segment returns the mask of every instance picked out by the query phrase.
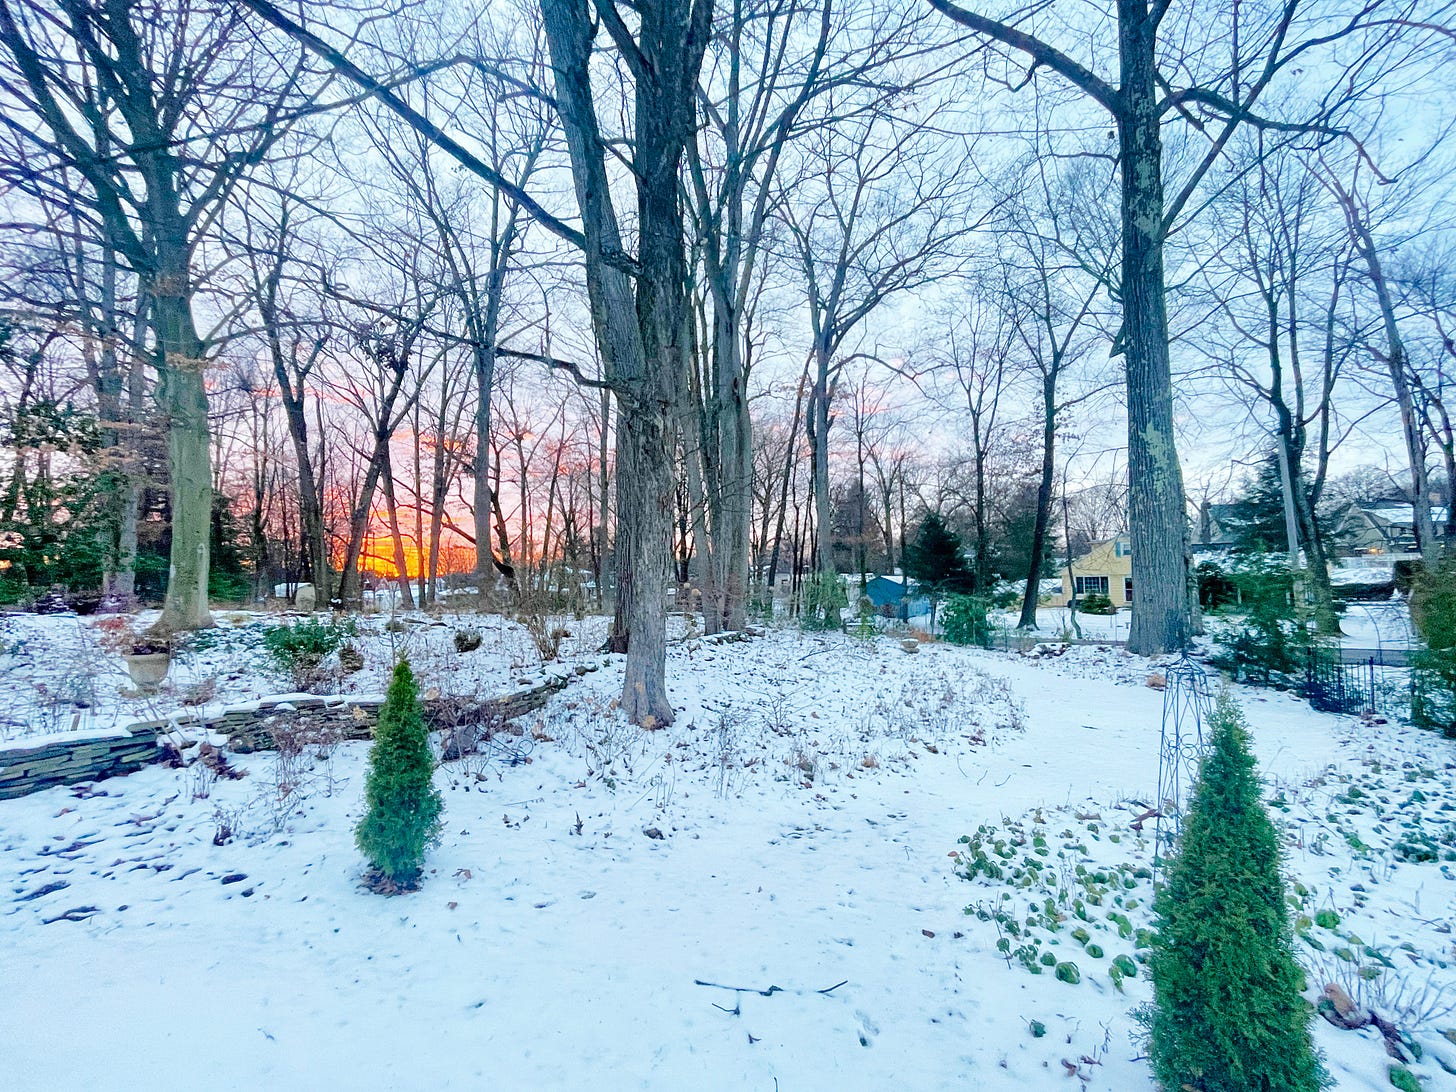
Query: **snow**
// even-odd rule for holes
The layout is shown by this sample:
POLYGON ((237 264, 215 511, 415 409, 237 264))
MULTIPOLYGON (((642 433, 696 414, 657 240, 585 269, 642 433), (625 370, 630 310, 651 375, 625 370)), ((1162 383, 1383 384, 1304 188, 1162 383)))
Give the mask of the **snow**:
POLYGON ((96 740, 125 738, 131 735, 125 728, 103 729, 78 731, 65 731, 31 734, 21 738, 0 742, 0 756, 9 751, 28 750, 60 743, 74 743, 96 740))
POLYGON ((1408 604, 1403 600, 1396 599, 1384 602, 1348 604, 1340 619, 1341 630, 1344 635, 1341 643, 1347 647, 1369 649, 1410 649, 1419 647, 1419 641, 1412 625, 1408 604))
MULTIPOLYGON (((668 670, 677 723, 652 733, 624 724, 614 709, 621 658, 573 682, 507 746, 440 767, 447 830, 418 893, 391 899, 362 892, 351 827, 359 819, 367 745, 346 743, 290 772, 271 755, 229 756, 246 778, 213 781, 202 766, 161 769, 0 803, 0 947, 6 952, 0 1019, 7 1088, 398 1088, 1069 1089, 1062 1058, 1081 1066, 1090 1087, 1125 1092, 1153 1089, 1131 1012, 1149 993, 1141 976, 1119 994, 1098 974, 1075 986, 1006 966, 993 928, 964 912, 990 892, 956 874, 959 839, 982 825, 1102 816, 1092 859, 1144 854, 1129 826, 1155 788, 1162 694, 1143 683, 1160 666, 1111 647, 1079 646, 1056 656, 994 654, 933 644, 907 655, 896 642, 772 629, 764 638, 713 644, 676 624, 668 670)), ((1438 833, 1456 806, 1452 744, 1426 732, 1317 714, 1292 696, 1239 688, 1278 818, 1286 827, 1289 872, 1368 944, 1408 942, 1424 957, 1450 956, 1455 865, 1395 859, 1391 846, 1412 815, 1438 833)), ((465 657, 421 641, 421 685, 496 688, 540 669, 510 623, 478 617, 486 646, 465 657)), ((1314 1023, 1340 1090, 1386 1088, 1386 1062, 1378 1040, 1314 1023)), ((239 673, 229 692, 277 690, 278 679, 219 657, 194 670, 239 673)), ((1443 1087, 1432 1053, 1456 1054, 1433 1030, 1456 1020, 1421 1029, 1427 1088, 1443 1087)), ((584 662, 600 640, 588 619, 567 657, 584 662)), ((1432 979, 1450 998, 1456 974, 1449 964, 1432 979)), ((377 669, 356 684, 380 689, 377 669)))
POLYGON ((1393 583, 1395 579, 1394 562, 1387 558, 1367 558, 1343 559, 1330 567, 1330 578, 1332 586, 1365 585, 1393 583))
MULTIPOLYGON (((1075 620, 1084 640, 1115 641, 1126 641, 1131 623, 1131 611, 1120 610, 1110 615, 1094 615, 1078 610, 1075 620)), ((1054 640, 1072 632, 1072 611, 1065 607, 1037 607, 1037 634, 1048 640, 1054 640)), ((1019 606, 1012 610, 996 613, 995 620, 1005 627, 1015 627, 1019 618, 1019 606)))
MULTIPOLYGON (((103 648, 94 627, 97 619, 66 615, 9 615, 0 617, 0 741, 25 741, 39 734, 117 728, 142 720, 164 720, 179 714, 221 715, 226 709, 299 695, 291 679, 268 663, 260 645, 265 627, 300 622, 300 617, 241 611, 216 614, 216 627, 200 634, 200 646, 175 651, 167 679, 156 693, 143 694, 133 688, 121 656, 103 648)), ((352 674, 341 673, 332 657, 324 666, 333 670, 324 683, 344 697, 382 699, 396 649, 404 651, 438 680, 445 694, 489 696, 528 685, 521 679, 571 671, 578 664, 599 665, 608 619, 550 619, 570 631, 562 643, 562 663, 546 671, 527 631, 521 624, 500 617, 470 613, 445 613, 437 615, 372 614, 354 617, 359 633, 351 642, 364 656, 364 669, 352 674), (482 631, 482 648, 462 655, 453 646, 454 632, 466 625, 482 631)), ((138 617, 135 628, 143 629, 158 616, 152 611, 138 617)))

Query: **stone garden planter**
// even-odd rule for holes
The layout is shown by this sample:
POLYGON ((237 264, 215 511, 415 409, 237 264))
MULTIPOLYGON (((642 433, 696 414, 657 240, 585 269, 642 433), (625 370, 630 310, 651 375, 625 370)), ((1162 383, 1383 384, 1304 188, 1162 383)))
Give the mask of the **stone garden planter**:
POLYGON ((129 655, 124 657, 127 669, 133 683, 138 687, 145 690, 155 689, 166 678, 170 665, 170 653, 161 652, 129 655))

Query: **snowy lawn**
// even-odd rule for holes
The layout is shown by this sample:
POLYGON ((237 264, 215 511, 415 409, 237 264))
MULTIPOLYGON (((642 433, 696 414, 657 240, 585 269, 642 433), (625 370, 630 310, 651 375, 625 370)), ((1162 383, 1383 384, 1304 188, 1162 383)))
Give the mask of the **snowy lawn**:
MULTIPOLYGON (((366 744, 343 744, 281 771, 274 755, 231 756, 243 779, 217 778, 199 763, 0 803, 0 1039, 6 1087, 21 1089, 295 1088, 716 1089, 1152 1089, 1131 1010, 1149 996, 1145 975, 1110 975, 1147 923, 1147 839, 1130 827, 1155 792, 1161 694, 1143 684, 1153 666, 1111 648, 1084 647, 1047 659, 929 646, 910 656, 893 642, 773 631, 765 638, 719 645, 691 638, 670 645, 670 682, 679 720, 653 733, 624 726, 611 709, 621 662, 572 683, 520 737, 440 768, 447 831, 418 893, 391 899, 363 893, 351 829, 360 814, 366 744), (1080 981, 1069 985, 996 947, 1007 928, 992 910, 1025 919, 1027 895, 968 867, 978 835, 1044 842, 1059 884, 1115 874, 1133 882, 1087 915, 1087 940, 1057 935, 1058 962, 1076 962, 1080 981)), ((1454 1086, 1434 1055, 1456 1058, 1441 1029, 1453 1027, 1452 909, 1456 901, 1456 747, 1428 733, 1313 713, 1288 695, 1239 689, 1301 894, 1301 960, 1378 1004, 1404 1003, 1426 1055, 1413 1069, 1431 1089, 1454 1086)), ((1379 1036, 1314 1025, 1340 1089, 1389 1088, 1379 1036)), ((480 687, 536 665, 512 627, 485 619, 480 687)), ((239 692, 278 689, 251 664, 205 663, 239 692)), ((452 653, 440 650, 421 685, 450 685, 452 653)))

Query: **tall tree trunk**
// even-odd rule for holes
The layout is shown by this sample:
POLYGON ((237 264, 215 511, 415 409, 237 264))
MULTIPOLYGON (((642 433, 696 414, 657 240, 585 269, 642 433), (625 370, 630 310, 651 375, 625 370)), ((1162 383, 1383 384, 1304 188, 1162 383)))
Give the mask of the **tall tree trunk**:
POLYGON ((665 623, 664 592, 671 580, 671 535, 673 496, 671 423, 660 405, 627 402, 619 407, 620 419, 617 436, 617 532, 615 544, 617 579, 617 617, 613 627, 629 643, 622 701, 630 719, 660 727, 672 721, 665 681, 665 623))
POLYGON ((386 450, 385 461, 381 476, 382 483, 387 509, 387 516, 397 574, 397 582, 401 596, 401 606, 406 609, 414 609, 415 603, 408 568, 407 557, 401 534, 392 468, 386 450))
MULTIPOLYGON (((722 586, 719 581, 722 562, 716 517, 721 515, 722 507, 717 495, 719 491, 711 413, 709 426, 705 428, 700 407, 704 404, 695 377, 695 369, 690 368, 691 390, 680 415, 680 427, 684 459, 685 485, 692 549, 698 563, 700 591, 705 634, 714 634, 722 631, 725 605, 722 586)), ((684 570, 681 583, 688 583, 688 573, 684 570)))
POLYGON ((798 433, 802 416, 806 376, 801 378, 797 388, 794 414, 787 444, 785 450, 783 476, 778 505, 778 509, 766 577, 766 585, 771 601, 774 591, 789 502, 789 494, 797 452, 798 433))
POLYGON ((718 487, 713 494, 715 508, 711 515, 717 571, 715 580, 720 606, 720 629, 735 631, 744 629, 746 614, 753 477, 752 454, 752 428, 744 385, 743 351, 739 326, 740 318, 723 293, 714 296, 714 430, 719 454, 717 467, 718 487))
POLYGON ((809 435, 812 447, 813 465, 812 483, 815 509, 817 543, 814 561, 816 571, 823 574, 834 574, 835 568, 832 551, 831 514, 829 491, 828 458, 830 349, 822 339, 815 347, 815 379, 810 398, 809 435))
MULTIPOLYGON (((138 550, 139 514, 142 492, 143 465, 140 454, 140 427, 145 418, 146 385, 143 356, 138 352, 132 352, 127 377, 127 407, 125 420, 129 426, 121 443, 122 475, 124 497, 118 539, 113 598, 117 604, 130 605, 135 600, 135 581, 138 550)), ((141 345, 144 322, 144 303, 138 300, 138 313, 134 320, 132 345, 141 345)))
MULTIPOLYGON (((299 508, 305 547, 306 569, 315 586, 317 602, 327 606, 332 597, 331 567, 326 544, 322 501, 309 443, 309 433, 304 401, 305 389, 302 380, 294 387, 280 343, 275 340, 273 353, 274 373, 279 385, 297 467, 299 508)), ((322 349, 321 343, 315 347, 315 354, 322 349)))
POLYGON ((992 586, 989 578, 990 558, 987 509, 986 465, 990 440, 989 427, 985 438, 981 435, 978 422, 975 449, 975 485, 974 520, 976 538, 974 552, 972 586, 976 594, 983 594, 992 586))
POLYGON ((161 632, 189 630, 212 625, 207 596, 209 571, 212 498, 211 451, 205 386, 203 345, 193 322, 185 272, 157 277, 150 287, 163 406, 167 419, 172 524, 169 575, 162 616, 155 627, 161 632))
MULTIPOLYGON (((440 576, 441 544, 450 473, 459 465, 448 454, 449 446, 446 442, 446 407, 443 400, 446 393, 442 387, 442 401, 438 437, 432 467, 432 481, 428 541, 428 602, 434 602, 440 576)), ((451 431, 457 432, 459 422, 457 417, 451 431)))
POLYGON ((612 399, 609 391, 604 388, 601 392, 601 430, 598 440, 598 494, 600 510, 598 516, 598 524, 595 530, 596 546, 594 553, 594 574, 597 606, 600 610, 605 604, 605 565, 609 542, 609 488, 610 482, 608 464, 612 399))
POLYGON ((374 492, 378 485, 384 458, 376 441, 359 495, 351 511, 349 523, 349 537, 340 582, 340 598, 349 601, 359 601, 362 597, 360 561, 369 525, 374 492))
POLYGON ((1385 360, 1400 416, 1409 467, 1414 532, 1418 549, 1427 567, 1433 567, 1439 556, 1440 546, 1436 538, 1430 510, 1430 485, 1425 437, 1415 405, 1408 373, 1408 356, 1399 327, 1394 303, 1373 236, 1350 195, 1341 193, 1341 198, 1360 247, 1377 300, 1386 339, 1385 360))
MULTIPOLYGON (((417 602, 422 609, 430 604, 430 592, 424 554, 425 534, 424 492, 423 483, 423 449, 421 402, 422 398, 417 397, 414 402, 413 414, 412 459, 414 506, 414 545, 417 568, 417 602)), ((437 454, 444 449, 437 447, 437 454)))
MULTIPOLYGON (((698 459, 689 453, 685 459, 686 490, 692 550, 697 559, 700 576, 699 587, 706 635, 722 632, 724 615, 724 590, 720 584, 720 543, 717 536, 709 534, 708 513, 711 508, 720 508, 711 501, 712 491, 706 487, 698 459)), ((685 447, 702 439, 689 439, 698 431, 692 427, 693 412, 689 411, 684 417, 684 433, 685 447)), ((687 583, 690 574, 684 569, 683 582, 687 583)))
POLYGON ((609 380, 619 399, 617 549, 618 595, 611 644, 627 651, 622 711, 637 724, 660 726, 674 719, 665 683, 665 589, 670 567, 672 493, 673 416, 685 395, 687 265, 679 184, 685 146, 694 133, 697 79, 712 23, 712 0, 640 0, 634 7, 638 28, 636 41, 615 10, 603 20, 634 72, 634 152, 631 165, 637 200, 638 258, 630 275, 617 258, 624 252, 606 169, 606 148, 597 121, 591 78, 593 22, 586 0, 540 0, 555 82, 557 110, 563 125, 581 221, 587 285, 594 330, 609 380))
POLYGON ((1055 455, 1056 373, 1054 369, 1043 376, 1043 451, 1029 564, 1018 628, 1035 630, 1041 571, 1046 554, 1047 537, 1050 524, 1055 470, 1055 455))
POLYGON ((1128 644, 1130 652, 1155 655, 1185 648, 1190 635, 1190 587, 1184 486, 1175 444, 1164 273, 1164 211, 1160 124, 1156 80, 1156 20, 1149 15, 1147 0, 1118 0, 1121 111, 1118 121, 1121 154, 1123 339, 1127 386, 1130 538, 1133 588, 1136 596, 1128 644))
POLYGON ((491 517, 493 502, 489 462, 493 376, 496 360, 495 345, 482 338, 474 347, 474 373, 477 397, 475 420, 476 465, 474 474, 473 517, 476 552, 475 576, 481 604, 494 584, 495 575, 491 549, 491 517))

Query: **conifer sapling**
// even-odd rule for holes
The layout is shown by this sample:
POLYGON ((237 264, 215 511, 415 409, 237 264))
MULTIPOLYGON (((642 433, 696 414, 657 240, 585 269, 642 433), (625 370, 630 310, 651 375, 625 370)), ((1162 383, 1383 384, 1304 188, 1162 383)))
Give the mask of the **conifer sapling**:
POLYGON ((366 785, 367 812, 356 829, 356 842, 372 865, 369 882, 377 890, 393 893, 417 888, 426 850, 440 840, 442 799, 432 783, 434 764, 416 682, 407 660, 401 660, 396 666, 375 732, 366 785))
POLYGON ((1301 994, 1302 973, 1294 960, 1292 933, 1286 904, 1277 833, 1262 804, 1259 783, 1242 714, 1229 696, 1223 695, 1211 718, 1211 749, 1203 761, 1179 844, 1155 903, 1159 933, 1149 962, 1156 998, 1146 1017, 1150 1032, 1150 1052, 1156 1078, 1168 1092, 1318 1092, 1328 1081, 1313 1047, 1308 1026, 1312 1010, 1301 994))

